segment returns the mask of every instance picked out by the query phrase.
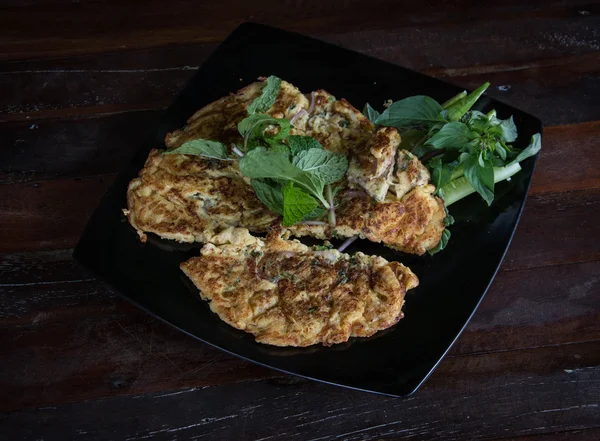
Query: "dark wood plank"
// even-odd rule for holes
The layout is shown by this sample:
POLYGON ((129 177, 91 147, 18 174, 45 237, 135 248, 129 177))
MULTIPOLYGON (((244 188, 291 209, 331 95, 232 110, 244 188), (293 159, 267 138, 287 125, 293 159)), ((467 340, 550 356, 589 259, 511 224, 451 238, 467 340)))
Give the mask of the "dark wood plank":
MULTIPOLYGON (((179 0, 168 2, 87 2, 76 7, 69 3, 45 4, 23 8, 5 8, 0 20, 4 35, 0 51, 4 60, 55 56, 170 45, 184 43, 214 43, 220 41, 241 22, 252 20, 314 35, 334 35, 357 30, 376 30, 382 33, 411 26, 414 32, 435 23, 453 23, 464 37, 484 27, 488 36, 494 34, 494 25, 500 32, 495 35, 512 35, 506 43, 513 44, 516 50, 523 51, 523 46, 514 41, 521 37, 527 42, 523 32, 507 33, 506 24, 520 21, 527 26, 530 36, 538 34, 541 29, 531 27, 550 19, 557 20, 556 37, 565 36, 572 39, 582 35, 588 40, 592 32, 586 32, 582 25, 594 26, 596 7, 580 1, 567 5, 559 1, 544 2, 492 1, 482 4, 465 0, 451 3, 439 0, 432 3, 375 1, 368 3, 355 0, 326 2, 308 1, 286 2, 285 6, 273 7, 271 2, 261 0, 248 4, 230 0, 214 4, 194 4, 179 0), (593 13, 587 15, 577 12, 583 9, 593 13), (578 23, 578 28, 569 28, 573 21, 578 23), (46 20, 50 16, 55 18, 51 21, 46 20)), ((464 40, 457 37, 456 42, 460 45, 464 40)), ((482 48, 489 52, 490 44, 482 48)), ((436 35, 437 46, 441 39, 436 35)), ((582 48, 572 45, 575 50, 582 48)))
MULTIPOLYGON (((58 177, 85 177, 97 174, 113 174, 119 172, 140 145, 149 129, 160 116, 160 112, 146 111, 98 117, 54 120, 13 122, 0 125, 0 184, 38 181, 58 177)), ((543 148, 536 170, 532 187, 532 193, 573 191, 600 187, 600 168, 593 166, 600 161, 600 153, 596 142, 600 134, 600 121, 585 123, 546 128, 543 137, 543 148)))
MULTIPOLYGON (((446 25, 421 32, 409 27, 388 31, 362 31, 337 36, 341 45, 471 88, 489 79, 494 85, 488 94, 540 116, 547 125, 590 121, 600 118, 600 113, 594 104, 599 98, 600 55, 591 49, 596 44, 593 35, 587 40, 579 34, 585 28, 577 19, 566 31, 553 20, 523 41, 508 41, 513 47, 508 48, 492 39, 500 33, 520 35, 517 29, 503 29, 513 24, 497 24, 498 29, 479 28, 473 33, 455 25, 446 25)), ((4 98, 0 111, 0 120, 40 120, 45 118, 165 107, 215 46, 211 45, 195 45, 174 48, 105 54, 96 57, 86 56, 74 58, 23 63, 4 63, 0 65, 0 92, 4 98)), ((522 23, 514 25, 522 28, 522 23)))
POLYGON ((73 247, 91 214, 114 179, 114 175, 100 176, 89 178, 60 179, 36 183, 0 185, 0 223, 2 227, 0 231, 0 251, 15 251, 37 249, 55 249, 73 247))
POLYGON ((128 397, 117 397, 13 412, 3 417, 4 432, 14 439, 36 439, 42 437, 47 440, 82 437, 92 440, 117 437, 125 439, 157 439, 176 436, 187 438, 324 440, 328 439, 363 440, 410 438, 417 439, 470 439, 487 440, 525 435, 543 434, 597 427, 600 390, 600 345, 596 342, 528 350, 504 352, 449 359, 444 362, 420 392, 408 399, 397 399, 352 391, 312 382, 273 379, 128 397))
POLYGON ((56 177, 84 177, 109 174, 113 175, 122 169, 140 146, 149 130, 156 122, 160 112, 146 111, 91 118, 46 121, 35 123, 28 121, 0 125, 3 135, 0 141, 0 184, 26 182, 52 179, 56 177))
POLYGON ((594 239, 600 237, 600 224, 594 220, 600 207, 600 191, 596 190, 562 193, 535 194, 528 198, 522 217, 510 247, 504 260, 504 269, 519 269, 596 260, 600 259, 600 249, 594 239))
MULTIPOLYGON (((0 252, 9 252, 67 248, 74 246, 81 233, 86 222, 114 177, 110 175, 79 179, 61 179, 33 183, 0 185, 0 220, 4 227, 0 231, 0 252)), ((529 199, 512 245, 505 260, 506 269, 524 268, 595 260, 600 257, 600 251, 591 238, 598 237, 600 224, 592 221, 600 209, 600 190, 594 190, 563 193, 533 194, 529 199), (554 238, 550 243, 546 238, 548 234, 554 238), (543 225, 544 235, 538 234, 543 225)))
POLYGON ((534 194, 550 192, 559 192, 600 188, 600 168, 596 165, 600 163, 600 149, 594 147, 600 137, 600 120, 589 123, 545 128, 543 136, 543 146, 535 171, 530 192, 534 194))
MULTIPOLYGON (((102 71, 88 70, 30 71, 0 74, 0 91, 6 98, 0 108, 0 121, 23 121, 33 124, 40 124, 44 119, 51 118, 106 114, 136 110, 164 108, 183 87, 194 71, 184 65, 180 68, 141 69, 137 70, 118 69, 102 71)), ((563 63, 559 62, 537 65, 481 74, 471 74, 456 70, 440 70, 417 66, 419 70, 466 88, 473 89, 488 80, 494 86, 488 91, 488 95, 536 115, 548 125, 576 123, 600 119, 600 112, 595 104, 600 97, 599 81, 600 73, 600 56, 593 54, 589 56, 573 57, 563 63)))
POLYGON ((600 439, 600 428, 591 428, 593 429, 579 430, 572 430, 561 432, 557 432, 545 434, 525 435, 517 437, 503 438, 499 439, 499 441, 588 441, 600 439))
POLYGON ((72 249, 59 249, 57 250, 4 254, 0 254, 0 273, 3 277, 0 281, 0 286, 43 285, 64 282, 70 283, 75 282, 93 280, 92 276, 72 259, 72 249))
MULTIPOLYGON (((281 376, 281 374, 254 366, 206 346, 160 322, 122 300, 114 291, 99 281, 85 279, 86 275, 61 260, 69 256, 58 252, 39 252, 0 259, 4 264, 0 269, 11 276, 8 283, 0 286, 0 355, 5 362, 0 385, 6 396, 0 403, 0 408, 8 410, 102 397, 223 384, 248 379, 281 376), (34 282, 23 282, 25 275, 36 271, 42 274, 34 282)), ((501 272, 469 325, 451 352, 449 357, 463 357, 475 354, 553 346, 600 340, 598 292, 600 261, 547 268, 501 272)))
POLYGON ((596 52, 585 56, 556 60, 552 59, 530 64, 526 63, 522 66, 507 66, 505 71, 493 71, 491 66, 461 69, 433 69, 430 73, 426 68, 425 72, 472 90, 488 80, 493 86, 487 91, 487 95, 512 105, 536 116, 542 120, 545 125, 555 125, 597 120, 600 119, 600 110, 596 104, 600 96, 600 54, 596 52), (483 73, 476 73, 479 69, 483 73))
POLYGON ((455 355, 553 345, 581 341, 600 340, 600 299, 597 295, 600 291, 600 261, 520 270, 506 271, 506 264, 496 277, 486 296, 458 342, 450 353, 455 355))

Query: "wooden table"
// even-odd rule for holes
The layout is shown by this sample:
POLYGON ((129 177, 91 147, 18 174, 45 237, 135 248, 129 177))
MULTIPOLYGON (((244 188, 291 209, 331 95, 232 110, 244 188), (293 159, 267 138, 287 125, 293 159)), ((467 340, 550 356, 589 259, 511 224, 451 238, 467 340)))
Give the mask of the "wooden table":
POLYGON ((121 439, 323 440, 458 439, 539 441, 600 439, 600 3, 587 1, 525 0, 434 2, 333 1, 235 2, 135 1, 3 0, 0 11, 0 373, 1 440, 121 439), (539 116, 545 124, 543 147, 524 215, 501 270, 466 331, 423 388, 407 400, 356 392, 290 377, 226 355, 164 325, 122 300, 111 288, 87 275, 71 258, 72 248, 100 198, 139 144, 140 137, 222 39, 240 23, 249 19, 301 32, 471 88, 487 80, 493 82, 488 94, 539 116))

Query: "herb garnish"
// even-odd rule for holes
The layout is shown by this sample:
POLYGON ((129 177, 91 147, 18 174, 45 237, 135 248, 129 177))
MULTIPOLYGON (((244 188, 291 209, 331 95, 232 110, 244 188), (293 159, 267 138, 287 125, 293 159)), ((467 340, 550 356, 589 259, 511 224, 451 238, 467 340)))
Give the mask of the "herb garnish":
MULTIPOLYGON (((517 137, 517 129, 512 117, 505 120, 498 119, 494 110, 487 114, 471 109, 490 84, 485 83, 471 93, 461 92, 442 104, 427 96, 413 96, 393 103, 380 114, 367 103, 363 112, 374 124, 395 127, 400 131, 402 138, 401 148, 409 150, 414 154, 427 166, 431 173, 432 183, 437 187, 436 194, 444 200, 446 207, 476 191, 489 205, 493 202, 495 183, 505 180, 521 170, 519 162, 537 153, 541 147, 541 137, 539 133, 533 136, 528 147, 521 151, 510 145, 517 137)), ((446 246, 450 237, 450 232, 446 229, 439 244, 429 252, 433 254, 446 246)), ((448 213, 445 220, 446 226, 454 222, 448 213)))
POLYGON ((164 152, 164 154, 186 154, 202 156, 219 159, 229 159, 226 146, 220 142, 201 139, 189 141, 174 149, 164 152))
POLYGON ((248 106, 247 111, 249 115, 260 113, 266 113, 272 106, 275 102, 280 90, 282 80, 275 76, 269 76, 266 81, 265 85, 260 96, 257 98, 248 106))
POLYGON ((333 199, 335 192, 330 186, 344 177, 348 167, 348 160, 344 155, 325 150, 317 140, 309 136, 289 135, 291 126, 290 121, 284 118, 274 118, 264 112, 268 111, 275 101, 281 86, 281 79, 270 75, 260 95, 248 107, 248 116, 238 124, 238 130, 243 139, 242 145, 232 147, 238 158, 231 158, 225 145, 219 142, 201 139, 187 142, 180 147, 165 153, 179 153, 203 156, 220 159, 239 159, 239 167, 242 174, 251 179, 251 183, 259 200, 273 211, 283 216, 283 226, 290 226, 301 221, 319 219, 327 213, 330 225, 335 228, 335 215, 333 199))

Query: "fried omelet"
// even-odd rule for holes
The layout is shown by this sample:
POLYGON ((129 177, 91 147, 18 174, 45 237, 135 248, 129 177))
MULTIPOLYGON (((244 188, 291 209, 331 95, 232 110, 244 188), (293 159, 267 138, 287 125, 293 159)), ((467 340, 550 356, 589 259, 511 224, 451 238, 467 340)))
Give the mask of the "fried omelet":
POLYGON ((211 238, 211 243, 204 245, 200 255, 181 264, 181 268, 200 291, 202 298, 209 301, 211 310, 229 325, 253 334, 258 342, 278 346, 295 346, 302 347, 320 343, 327 346, 347 341, 351 337, 368 337, 395 324, 403 315, 402 308, 406 291, 418 285, 418 279, 408 268, 397 262, 389 262, 379 256, 368 256, 360 252, 350 256, 334 250, 319 250, 288 238, 289 233, 278 227, 272 229, 265 240, 250 235, 247 229, 230 227, 211 238))
MULTIPOLYGON (((385 127, 377 129, 368 119, 344 99, 338 100, 322 89, 305 96, 289 82, 283 81, 277 99, 267 113, 276 118, 284 117, 293 121, 292 134, 309 135, 319 140, 325 149, 343 153, 350 157, 350 166, 338 197, 336 229, 319 225, 296 225, 289 230, 295 235, 322 238, 358 236, 403 251, 420 255, 437 245, 444 229, 444 201, 432 195, 436 187, 429 184, 429 172, 412 154, 399 148, 400 136, 394 128, 385 127)), ((264 232, 278 217, 260 203, 246 179, 240 174, 236 161, 225 161, 187 155, 162 155, 160 150, 153 150, 140 174, 129 184, 127 217, 144 241, 146 232, 153 232, 162 237, 183 242, 203 242, 222 229, 230 227, 244 227, 254 232, 264 232)), ((164 142, 168 148, 175 148, 188 141, 200 138, 221 141, 227 145, 242 141, 236 126, 247 114, 247 106, 260 95, 263 83, 256 82, 201 109, 192 116, 184 128, 168 134, 164 142)))

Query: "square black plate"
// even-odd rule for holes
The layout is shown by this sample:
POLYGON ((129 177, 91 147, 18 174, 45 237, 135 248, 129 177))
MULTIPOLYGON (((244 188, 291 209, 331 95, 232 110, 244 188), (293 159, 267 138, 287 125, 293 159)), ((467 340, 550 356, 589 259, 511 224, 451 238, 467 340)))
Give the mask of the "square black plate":
MULTIPOLYGON (((150 148, 162 148, 165 133, 181 127, 197 109, 253 81, 260 76, 276 75, 307 91, 324 88, 338 97, 344 97, 360 109, 367 101, 378 107, 386 100, 421 94, 432 96, 441 102, 458 93, 461 89, 433 78, 317 40, 256 24, 243 24, 212 54, 155 127, 149 128, 150 136, 110 189, 89 222, 73 254, 77 260, 120 291, 127 299, 153 315, 208 344, 257 363, 300 376, 348 387, 397 396, 413 393, 432 372, 467 324, 495 275, 510 242, 524 205, 536 159, 525 160, 522 171, 511 180, 497 186, 495 203, 489 208, 479 197, 466 198, 451 208, 457 223, 451 228, 452 238, 447 249, 433 257, 404 255, 366 241, 357 241, 350 250, 381 255, 389 260, 399 260, 411 267, 421 281, 420 287, 406 295, 405 318, 394 327, 367 339, 356 339, 335 347, 279 348, 255 343, 253 337, 228 326, 212 313, 179 269, 179 263, 199 253, 200 244, 182 245, 150 235, 147 243, 142 244, 121 213, 126 204, 126 185, 141 170, 150 148)), ((489 98, 482 98, 478 106, 483 112, 495 107, 501 119, 513 115, 520 135, 515 145, 523 148, 534 133, 541 132, 541 122, 536 118, 489 98)))

